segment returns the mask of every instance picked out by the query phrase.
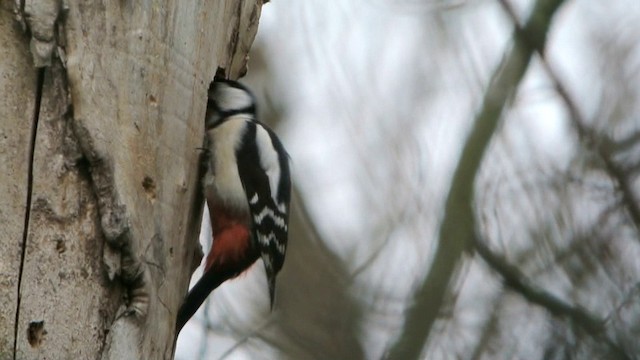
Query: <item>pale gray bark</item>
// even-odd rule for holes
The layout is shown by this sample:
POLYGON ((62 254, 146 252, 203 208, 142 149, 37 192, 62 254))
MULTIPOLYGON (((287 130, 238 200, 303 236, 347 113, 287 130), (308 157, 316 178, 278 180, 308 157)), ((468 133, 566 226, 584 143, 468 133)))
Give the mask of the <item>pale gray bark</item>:
POLYGON ((43 358, 166 359, 173 358, 175 313, 185 293, 191 273, 202 204, 198 189, 198 149, 202 144, 206 90, 218 67, 233 79, 245 72, 247 53, 255 36, 261 9, 260 1, 180 2, 88 2, 40 0, 15 3, 13 10, 4 2, 0 11, 0 68, 3 99, 0 108, 0 162, 5 170, 0 177, 5 193, 1 198, 0 221, 6 226, 0 246, 0 279, 3 285, 0 300, 0 356, 27 359, 43 358))
POLYGON ((0 358, 8 357, 13 347, 15 313, 17 301, 18 272, 20 267, 21 251, 27 193, 28 161, 32 122, 35 106, 36 72, 32 66, 25 66, 31 61, 28 49, 28 40, 15 23, 8 3, 4 2, 0 4, 0 80, 0 94, 2 94, 2 105, 0 111, 0 180, 2 195, 0 199, 0 220, 2 231, 2 237, 0 241, 0 291, 0 358))

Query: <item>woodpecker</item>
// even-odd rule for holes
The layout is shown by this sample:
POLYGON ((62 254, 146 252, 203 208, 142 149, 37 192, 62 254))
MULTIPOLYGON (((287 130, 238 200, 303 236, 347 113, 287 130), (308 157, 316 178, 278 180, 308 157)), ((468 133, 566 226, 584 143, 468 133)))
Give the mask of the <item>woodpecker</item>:
POLYGON ((206 258, 203 276, 190 291, 179 311, 176 326, 176 335, 188 320, 197 310, 209 294, 222 283, 239 275, 261 258, 266 271, 270 303, 273 308, 276 276, 283 266, 287 243, 291 184, 288 153, 274 132, 256 119, 256 102, 252 93, 244 86, 234 80, 216 80, 210 84, 205 122, 205 146, 208 151, 207 172, 203 180, 203 188, 210 215, 213 237, 212 247, 206 258))

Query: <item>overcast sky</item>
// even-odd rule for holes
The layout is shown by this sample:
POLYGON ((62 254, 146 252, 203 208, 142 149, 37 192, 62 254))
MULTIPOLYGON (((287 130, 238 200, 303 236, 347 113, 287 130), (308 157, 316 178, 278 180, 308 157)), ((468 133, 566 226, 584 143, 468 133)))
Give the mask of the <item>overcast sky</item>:
MULTIPOLYGON (((432 249, 424 244, 435 237, 441 207, 459 152, 489 78, 509 44, 511 23, 496 1, 392 1, 335 0, 330 2, 273 0, 263 7, 256 45, 261 47, 273 77, 266 89, 278 96, 277 102, 286 108, 285 119, 277 130, 291 155, 295 182, 301 190, 324 239, 347 263, 353 271, 370 258, 373 250, 385 245, 385 255, 355 279, 362 287, 375 281, 378 291, 407 295, 419 280, 432 249), (405 224, 389 230, 388 236, 379 238, 381 211, 407 208, 407 204, 428 204, 415 210, 426 213, 423 224, 405 224), (412 276, 395 276, 394 271, 412 276)), ((547 47, 556 69, 566 81, 586 116, 593 114, 602 95, 599 74, 600 64, 593 62, 594 38, 616 35, 623 40, 637 41, 640 30, 640 0, 580 0, 568 2, 555 19, 557 31, 553 31, 547 47)), ((521 168, 541 163, 565 167, 575 147, 565 113, 540 65, 533 63, 519 91, 501 137, 508 145, 521 168)), ((363 339, 370 357, 377 358, 388 344, 388 329, 402 323, 377 325, 376 317, 365 320, 363 339)), ((472 306, 474 299, 493 296, 481 269, 475 267, 465 279, 459 307, 472 306)), ((257 287, 263 289, 263 273, 252 271, 215 291, 220 303, 224 303, 226 290, 251 297, 257 287)), ((190 359, 199 353, 202 336, 199 328, 188 325, 183 331, 178 344, 178 358, 190 359)), ((214 360, 236 342, 222 331, 210 336, 209 357, 214 360)), ((518 13, 525 20, 534 1, 512 1, 518 13)), ((230 358, 246 359, 240 347, 230 358)), ((477 323, 472 313, 466 320, 470 329, 477 323)))

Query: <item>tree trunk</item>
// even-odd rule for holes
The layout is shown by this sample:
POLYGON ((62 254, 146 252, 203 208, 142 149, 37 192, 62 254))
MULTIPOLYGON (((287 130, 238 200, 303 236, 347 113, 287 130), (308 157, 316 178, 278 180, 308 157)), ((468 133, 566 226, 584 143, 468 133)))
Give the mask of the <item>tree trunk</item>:
POLYGON ((0 182, 3 194, 0 198, 0 220, 4 229, 0 247, 0 358, 26 359, 169 359, 173 357, 175 315, 186 291, 196 256, 202 197, 199 191, 199 149, 202 145, 206 90, 218 67, 230 78, 236 78, 245 71, 247 53, 254 38, 261 9, 261 1, 236 1, 194 2, 189 1, 89 2, 53 0, 27 0, 0 4, 0 105, 0 182))

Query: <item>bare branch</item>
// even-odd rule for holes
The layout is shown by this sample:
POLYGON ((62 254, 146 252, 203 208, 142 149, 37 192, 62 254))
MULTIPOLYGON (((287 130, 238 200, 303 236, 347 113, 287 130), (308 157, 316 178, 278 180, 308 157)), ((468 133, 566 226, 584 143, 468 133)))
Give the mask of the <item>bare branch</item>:
POLYGON ((445 213, 438 238, 438 248, 429 272, 420 288, 416 291, 414 304, 407 309, 405 325, 400 335, 386 357, 396 359, 419 358, 430 331, 439 314, 449 284, 463 252, 471 244, 475 229, 475 220, 472 207, 474 183, 485 151, 497 127, 503 109, 516 90, 527 69, 535 48, 543 48, 553 15, 563 2, 562 0, 538 0, 531 16, 525 27, 527 34, 537 34, 525 40, 520 36, 514 36, 514 44, 494 74, 485 94, 481 108, 464 148, 459 162, 452 179, 452 186, 445 205, 445 213))
POLYGON ((521 295, 530 302, 543 307, 556 317, 566 317, 594 338, 607 344, 612 353, 619 359, 629 359, 630 357, 614 342, 606 336, 605 327, 606 321, 598 318, 579 305, 570 305, 560 299, 549 293, 537 288, 527 280, 525 275, 515 266, 509 263, 503 258, 492 252, 490 248, 482 241, 474 237, 473 244, 475 250, 487 264, 503 278, 505 285, 521 295))
POLYGON ((507 0, 498 0, 513 22, 516 29, 517 36, 522 39, 525 44, 529 46, 541 55, 541 62, 544 68, 552 82, 558 94, 565 104, 570 115, 571 124, 575 128, 582 145, 599 157, 605 169, 615 183, 622 196, 622 200, 636 229, 640 229, 640 204, 636 200, 633 191, 632 185, 625 169, 614 161, 612 152, 615 147, 612 140, 607 137, 596 133, 586 125, 585 117, 581 113, 571 96, 567 87, 561 82, 559 77, 544 52, 544 48, 538 42, 530 40, 536 35, 527 27, 522 27, 519 22, 514 10, 507 0))

